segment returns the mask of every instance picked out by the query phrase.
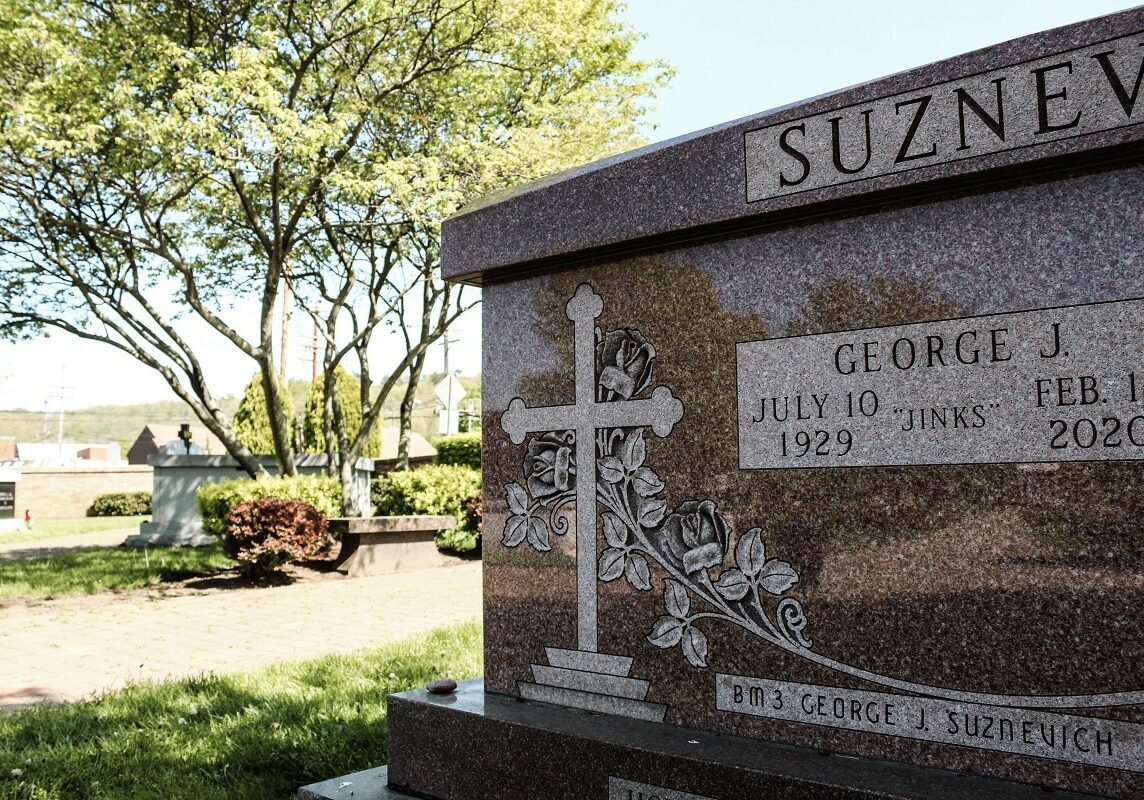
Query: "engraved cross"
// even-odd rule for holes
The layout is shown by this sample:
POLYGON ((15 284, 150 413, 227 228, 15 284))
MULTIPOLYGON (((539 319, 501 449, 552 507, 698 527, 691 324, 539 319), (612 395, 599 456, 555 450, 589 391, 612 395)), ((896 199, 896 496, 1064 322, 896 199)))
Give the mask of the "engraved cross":
POLYGON ((566 307, 566 314, 574 325, 575 404, 528 408, 520 398, 513 399, 502 417, 501 425, 514 444, 522 444, 528 433, 570 429, 576 431, 576 526, 578 647, 582 651, 597 652, 597 521, 595 438, 597 429, 650 426, 657 437, 666 437, 683 415, 683 404, 666 386, 657 386, 648 399, 596 402, 596 387, 594 322, 604 307, 601 299, 587 283, 580 285, 566 307))

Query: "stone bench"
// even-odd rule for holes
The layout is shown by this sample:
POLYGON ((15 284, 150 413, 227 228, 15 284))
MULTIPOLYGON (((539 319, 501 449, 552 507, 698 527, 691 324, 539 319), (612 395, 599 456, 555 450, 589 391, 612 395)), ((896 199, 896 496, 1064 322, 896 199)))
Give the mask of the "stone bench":
POLYGON ((355 518, 331 518, 329 522, 330 532, 341 539, 341 548, 334 568, 353 577, 393 573, 440 566, 445 561, 435 545, 434 537, 437 532, 454 528, 457 523, 453 516, 411 515, 355 518))

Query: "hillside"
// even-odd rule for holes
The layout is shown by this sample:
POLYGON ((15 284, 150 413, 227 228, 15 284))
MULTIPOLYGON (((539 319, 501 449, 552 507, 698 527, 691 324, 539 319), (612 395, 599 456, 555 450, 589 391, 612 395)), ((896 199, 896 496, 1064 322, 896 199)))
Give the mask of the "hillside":
MULTIPOLYGON (((197 428, 199 423, 180 400, 148 403, 94 406, 63 413, 63 432, 65 441, 91 443, 116 442, 124 455, 146 424, 178 424, 189 421, 197 428)), ((60 417, 59 413, 10 409, 0 411, 0 437, 12 437, 21 442, 56 442, 60 417)), ((437 434, 434 387, 444 376, 440 373, 425 375, 419 385, 415 405, 413 429, 426 437, 437 434)), ((384 405, 387 426, 396 424, 400 401, 405 389, 404 382, 395 387, 384 405)), ((297 409, 303 409, 310 385, 308 381, 291 380, 288 387, 297 409)), ((468 391, 465 399, 472 399, 479 406, 481 380, 479 376, 461 376, 461 381, 468 391)), ((227 414, 233 414, 239 403, 240 397, 224 397, 219 403, 227 414)))

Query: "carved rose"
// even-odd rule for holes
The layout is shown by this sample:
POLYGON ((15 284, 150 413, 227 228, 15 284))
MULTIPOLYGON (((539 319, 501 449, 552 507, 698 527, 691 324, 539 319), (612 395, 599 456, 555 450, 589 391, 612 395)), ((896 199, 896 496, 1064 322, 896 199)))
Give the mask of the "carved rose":
POLYGON ((607 333, 596 342, 596 367, 598 378, 597 401, 604 402, 620 399, 628 400, 652 384, 652 362, 656 355, 654 347, 636 330, 615 330, 607 333))
POLYGON ((530 441, 524 463, 528 489, 532 496, 539 499, 566 492, 575 488, 575 468, 574 453, 575 435, 573 431, 548 432, 530 441))
POLYGON ((720 565, 723 561, 727 550, 729 530, 727 523, 710 500, 690 500, 682 503, 667 518, 657 533, 657 548, 666 557, 689 574, 720 565))

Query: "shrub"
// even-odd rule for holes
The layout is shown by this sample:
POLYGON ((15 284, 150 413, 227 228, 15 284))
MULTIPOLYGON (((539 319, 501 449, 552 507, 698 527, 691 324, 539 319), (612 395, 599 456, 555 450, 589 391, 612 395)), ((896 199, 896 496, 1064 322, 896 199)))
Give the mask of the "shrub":
POLYGON ((272 498, 295 500, 310 504, 326 516, 339 516, 341 507, 341 488, 336 478, 323 476, 298 476, 294 477, 270 477, 257 480, 239 479, 204 486, 199 489, 197 495, 199 510, 203 520, 203 529, 208 534, 221 537, 225 532, 225 522, 234 508, 243 503, 259 499, 272 498))
POLYGON ((479 470, 457 465, 428 465, 410 471, 392 472, 375 479, 372 486, 374 513, 379 515, 428 514, 451 514, 457 518, 459 527, 438 534, 435 538, 438 548, 443 551, 470 552, 480 547, 481 475, 479 470))
POLYGON ((119 493, 111 493, 97 496, 86 513, 87 516, 132 516, 150 514, 152 510, 152 492, 145 492, 119 493))
POLYGON ((427 465, 413 470, 392 472, 375 479, 372 486, 372 498, 375 515, 390 515, 427 514, 433 515, 450 514, 457 518, 459 524, 465 524, 465 503, 481 489, 481 474, 479 470, 463 466, 449 465, 427 465))
POLYGON ((437 450, 436 463, 444 465, 456 465, 467 466, 473 469, 481 469, 481 436, 480 432, 458 434, 436 438, 433 443, 437 450))
POLYGON ((438 549, 444 552, 467 553, 479 550, 481 538, 478 532, 464 528, 456 528, 444 531, 435 535, 434 539, 438 549))
POLYGON ((226 519, 223 547, 225 553, 239 562, 242 572, 256 578, 265 577, 284 564, 316 556, 329 546, 330 540, 327 517, 308 503, 278 498, 264 498, 238 504, 226 519))

